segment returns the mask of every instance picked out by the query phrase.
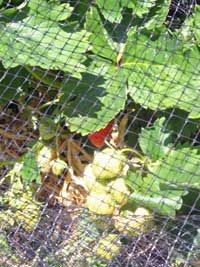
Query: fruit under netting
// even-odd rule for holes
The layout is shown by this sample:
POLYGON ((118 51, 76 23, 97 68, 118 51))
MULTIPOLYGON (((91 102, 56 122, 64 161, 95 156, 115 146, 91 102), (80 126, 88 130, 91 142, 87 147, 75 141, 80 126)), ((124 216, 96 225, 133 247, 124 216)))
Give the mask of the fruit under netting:
POLYGON ((129 267, 195 267, 200 265, 200 133, 199 129, 200 107, 200 51, 200 7, 198 1, 182 1, 154 0, 150 1, 114 0, 77 1, 45 0, 35 0, 19 1, 0 1, 0 109, 0 267, 23 266, 45 267, 49 266, 102 267, 110 266, 129 267))

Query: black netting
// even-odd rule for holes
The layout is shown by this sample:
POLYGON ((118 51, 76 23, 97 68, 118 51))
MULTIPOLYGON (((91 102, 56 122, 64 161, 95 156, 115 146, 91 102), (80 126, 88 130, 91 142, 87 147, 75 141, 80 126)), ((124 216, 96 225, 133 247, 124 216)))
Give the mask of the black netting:
POLYGON ((200 267, 200 75, 200 2, 196 0, 78 0, 26 0, 8 1, 0 0, 0 204, 0 267, 108 267, 200 267))

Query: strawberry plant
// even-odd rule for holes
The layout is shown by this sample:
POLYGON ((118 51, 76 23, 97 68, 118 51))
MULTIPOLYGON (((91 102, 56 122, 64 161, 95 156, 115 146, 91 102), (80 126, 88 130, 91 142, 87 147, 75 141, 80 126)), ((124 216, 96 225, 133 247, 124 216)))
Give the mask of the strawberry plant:
MULTIPOLYGON (((185 215, 186 206, 193 206, 194 210, 199 211, 199 202, 191 198, 192 191, 198 195, 200 191, 200 172, 199 135, 200 101, 199 53, 200 37, 198 28, 200 23, 199 6, 196 2, 191 5, 187 14, 173 13, 175 1, 163 0, 140 1, 126 0, 115 1, 111 0, 78 1, 66 0, 26 0, 22 1, 0 1, 0 103, 2 110, 0 121, 1 149, 6 155, 0 164, 1 170, 6 170, 0 181, 0 189, 3 193, 0 197, 0 227, 7 231, 17 226, 27 233, 39 228, 41 223, 45 204, 50 207, 58 205, 69 208, 73 205, 86 209, 80 216, 80 222, 76 225, 77 229, 68 243, 60 243, 57 251, 58 263, 75 252, 68 249, 75 240, 74 246, 83 254, 88 255, 88 260, 78 258, 70 265, 93 264, 99 266, 119 255, 124 244, 117 237, 126 235, 133 238, 147 234, 157 227, 155 220, 156 216, 168 216, 174 218, 185 215), (86 233, 86 222, 90 224, 91 238, 86 233), (96 256, 92 256, 86 248, 94 248, 96 256), (108 230, 105 218, 109 217, 110 223, 108 230), (105 244, 110 248, 110 252, 102 248, 105 244), (79 238, 86 243, 79 245, 79 238), (109 232, 100 236, 104 230, 109 232), (96 237, 98 242, 93 247, 96 237)), ((54 258, 50 252, 46 260, 50 264, 54 265, 54 258)), ((198 235, 192 242, 197 243, 198 235)))

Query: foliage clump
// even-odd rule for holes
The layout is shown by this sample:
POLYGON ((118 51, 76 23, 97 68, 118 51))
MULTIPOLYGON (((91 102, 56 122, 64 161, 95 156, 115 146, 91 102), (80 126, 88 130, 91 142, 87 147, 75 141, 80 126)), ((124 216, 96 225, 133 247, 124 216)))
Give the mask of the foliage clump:
MULTIPOLYGON (((177 7, 176 1, 160 0, 142 1, 112 0, 79 1, 37 0, 0 2, 0 87, 2 114, 7 113, 6 118, 0 115, 0 133, 4 141, 0 146, 6 154, 0 165, 3 174, 0 183, 3 193, 0 197, 0 229, 7 231, 18 228, 28 234, 40 228, 44 207, 53 207, 59 205, 67 209, 74 205, 83 210, 71 238, 60 243, 54 257, 51 250, 45 259, 50 265, 61 264, 70 254, 72 266, 106 266, 108 261, 118 257, 126 244, 123 238, 135 238, 149 234, 157 228, 156 218, 186 216, 185 208, 190 205, 199 212, 199 202, 191 197, 192 192, 199 193, 200 187, 200 161, 198 132, 200 113, 200 99, 199 95, 200 79, 199 49, 200 41, 199 29, 200 19, 200 8, 198 4, 189 5, 187 1, 177 7), (80 253, 76 260, 73 256, 72 244, 80 253), (106 222, 108 217, 110 221, 109 228, 106 222), (11 123, 9 115, 15 119, 11 123), (92 248, 96 256, 91 254, 92 248)), ((2 250, 13 251, 3 233, 0 237, 2 250)), ((198 247, 198 233, 191 244, 198 247)))

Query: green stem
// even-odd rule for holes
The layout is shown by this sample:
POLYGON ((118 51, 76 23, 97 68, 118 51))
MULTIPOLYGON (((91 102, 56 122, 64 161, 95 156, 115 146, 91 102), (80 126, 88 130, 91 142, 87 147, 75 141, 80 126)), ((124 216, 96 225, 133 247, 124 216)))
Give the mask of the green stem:
POLYGON ((43 81, 41 82, 49 86, 53 87, 57 89, 60 89, 62 87, 62 83, 57 81, 56 81, 43 73, 41 73, 38 71, 32 71, 32 70, 29 66, 25 66, 26 70, 33 76, 38 80, 43 81))
POLYGON ((143 161, 145 160, 145 158, 141 153, 136 150, 132 148, 124 148, 120 150, 122 153, 126 152, 130 152, 134 154, 143 161))
POLYGON ((51 101, 45 103, 39 107, 40 110, 47 107, 51 105, 56 105, 54 104, 59 103, 60 100, 58 99, 59 98, 55 99, 51 101))
POLYGON ((105 139, 105 143, 109 148, 113 149, 116 149, 116 147, 111 144, 106 140, 105 139))

